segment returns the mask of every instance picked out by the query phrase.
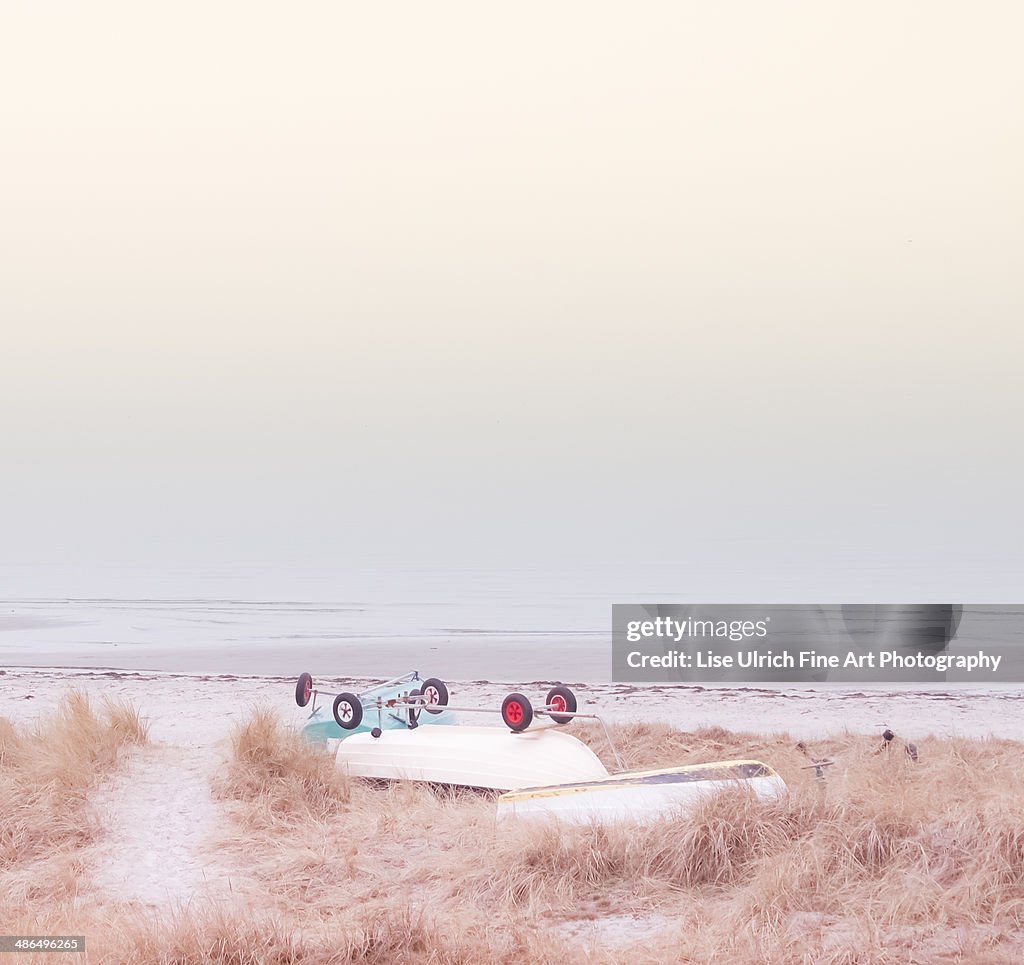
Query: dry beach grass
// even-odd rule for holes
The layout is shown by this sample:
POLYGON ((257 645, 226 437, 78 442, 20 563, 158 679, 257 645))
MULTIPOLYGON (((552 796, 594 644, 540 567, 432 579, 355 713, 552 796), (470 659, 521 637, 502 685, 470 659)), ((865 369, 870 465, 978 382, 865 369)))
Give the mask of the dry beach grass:
MULTIPOLYGON (((765 736, 710 729, 686 732, 654 724, 622 725, 612 730, 629 767, 667 765, 740 757, 761 758, 781 771, 792 791, 786 799, 761 804, 740 793, 723 795, 686 819, 676 817, 645 828, 496 825, 492 798, 481 794, 407 785, 384 786, 343 778, 327 755, 305 743, 270 711, 260 710, 236 730, 213 789, 223 811, 217 853, 251 883, 245 904, 185 908, 156 917, 139 909, 73 903, 74 855, 91 825, 70 822, 49 796, 54 773, 74 791, 76 814, 82 814, 95 776, 116 764, 118 748, 141 735, 124 711, 120 728, 78 705, 70 725, 91 734, 90 763, 26 764, 41 733, 21 734, 5 723, 1 731, 5 803, 17 777, 18 794, 43 802, 37 831, 18 823, 17 866, 56 843, 70 858, 64 890, 21 891, 4 905, 10 920, 32 930, 87 932, 91 961, 184 963, 479 962, 531 960, 537 962, 1019 962, 1024 956, 1024 800, 1021 795, 1022 745, 1012 741, 939 739, 919 741, 920 761, 915 764, 897 743, 886 752, 868 736, 844 735, 800 746, 784 735, 765 736), (822 757, 836 760, 822 783, 807 764, 822 757)), ((574 730, 604 756, 604 735, 594 727, 574 730)), ((2 840, 12 840, 6 809, 2 840)))
POLYGON ((74 893, 78 852, 98 834, 97 825, 87 806, 88 792, 115 767, 124 748, 146 742, 146 729, 135 710, 124 704, 108 703, 98 711, 84 694, 72 691, 55 714, 39 727, 18 729, 5 719, 0 719, 0 914, 9 915, 11 903, 49 901, 74 893))

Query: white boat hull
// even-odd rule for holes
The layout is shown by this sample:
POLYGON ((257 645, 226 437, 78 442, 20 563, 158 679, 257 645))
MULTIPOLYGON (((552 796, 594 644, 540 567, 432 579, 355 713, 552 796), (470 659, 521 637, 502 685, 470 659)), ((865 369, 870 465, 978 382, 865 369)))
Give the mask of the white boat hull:
POLYGON ((458 726, 454 727, 422 727, 411 730, 384 731, 378 739, 367 733, 356 734, 339 744, 336 759, 339 767, 353 777, 420 781, 506 791, 514 789, 559 783, 607 780, 608 772, 596 755, 584 744, 570 735, 550 727, 533 728, 520 734, 496 727, 458 726))
POLYGON ((745 788, 761 799, 772 799, 786 792, 786 785, 782 778, 768 766, 756 761, 729 761, 652 771, 625 773, 602 780, 583 782, 563 782, 554 786, 528 788, 504 794, 498 799, 497 814, 499 819, 556 819, 572 823, 628 821, 642 823, 691 811, 708 798, 729 789, 745 788))

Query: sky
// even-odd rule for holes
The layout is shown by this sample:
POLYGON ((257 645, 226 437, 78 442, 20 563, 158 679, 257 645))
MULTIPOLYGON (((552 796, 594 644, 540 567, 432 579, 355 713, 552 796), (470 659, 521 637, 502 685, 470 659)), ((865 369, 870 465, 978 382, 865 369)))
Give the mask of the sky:
POLYGON ((0 16, 0 535, 0 593, 40 596, 175 592, 174 575, 192 568, 196 593, 225 572, 261 574, 255 593, 271 596, 307 579, 318 589, 365 565, 499 572, 613 568, 620 587, 669 586, 719 599, 828 598, 1014 600, 1023 575, 1020 430, 1024 240, 1024 9, 1018 3, 573 3, 114 3, 6 4, 0 16))

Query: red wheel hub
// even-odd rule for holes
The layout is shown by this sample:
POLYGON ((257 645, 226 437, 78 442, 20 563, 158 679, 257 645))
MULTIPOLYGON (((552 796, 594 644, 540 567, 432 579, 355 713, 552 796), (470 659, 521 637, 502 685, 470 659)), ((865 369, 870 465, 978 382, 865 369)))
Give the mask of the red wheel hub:
POLYGON ((513 701, 506 705, 506 711, 507 719, 512 723, 519 723, 523 718, 523 706, 517 701, 513 701))
POLYGON ((552 699, 550 709, 556 712, 563 713, 567 711, 567 702, 564 696, 557 694, 552 699))
POLYGON ((312 686, 311 682, 306 682, 304 688, 304 698, 307 703, 311 697, 312 691, 312 686))
POLYGON ((427 689, 424 695, 427 704, 434 705, 439 704, 439 692, 434 688, 432 687, 427 689))

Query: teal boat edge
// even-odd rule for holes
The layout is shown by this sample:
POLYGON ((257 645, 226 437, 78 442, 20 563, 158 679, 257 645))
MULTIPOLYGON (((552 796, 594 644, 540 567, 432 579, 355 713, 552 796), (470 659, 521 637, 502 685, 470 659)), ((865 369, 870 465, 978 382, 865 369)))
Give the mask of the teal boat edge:
MULTIPOLYGON (((400 718, 390 710, 385 708, 382 712, 380 722, 375 707, 366 708, 364 719, 355 729, 342 729, 334 719, 329 709, 320 708, 312 714, 302 729, 302 734, 309 743, 325 743, 330 740, 342 740, 355 734, 369 732, 375 727, 380 726, 383 730, 404 729, 409 727, 404 717, 400 718)), ((457 722, 453 712, 443 711, 438 714, 422 713, 419 718, 418 725, 451 725, 457 722)))

